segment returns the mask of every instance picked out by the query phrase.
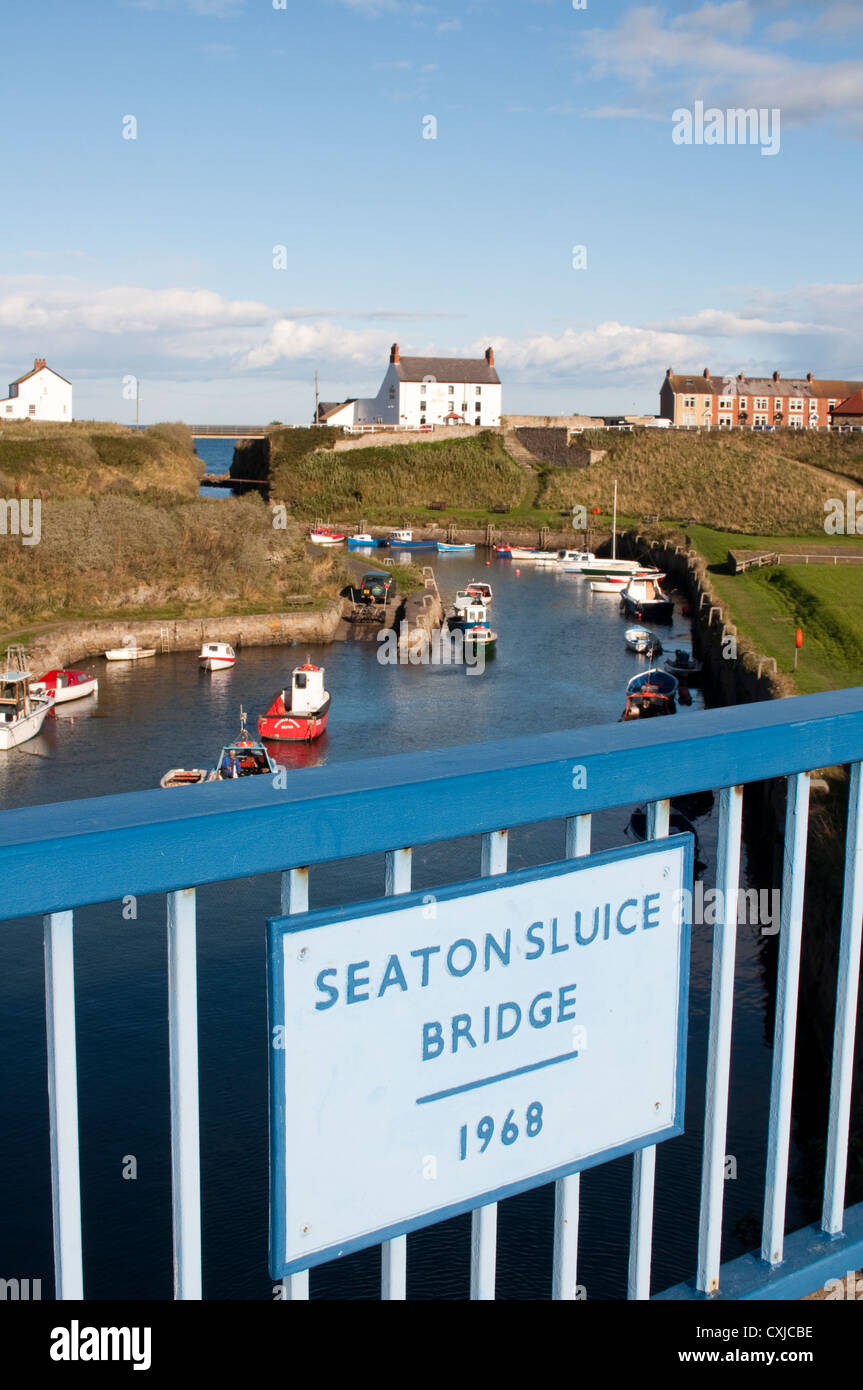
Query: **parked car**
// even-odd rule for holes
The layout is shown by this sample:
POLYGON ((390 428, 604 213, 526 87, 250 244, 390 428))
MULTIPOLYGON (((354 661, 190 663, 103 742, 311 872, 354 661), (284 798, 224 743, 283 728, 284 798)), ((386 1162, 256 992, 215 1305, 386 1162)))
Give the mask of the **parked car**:
POLYGON ((389 571, 369 571, 363 577, 360 588, 360 601, 368 603, 386 604, 390 598, 395 596, 397 589, 397 584, 394 576, 389 571))

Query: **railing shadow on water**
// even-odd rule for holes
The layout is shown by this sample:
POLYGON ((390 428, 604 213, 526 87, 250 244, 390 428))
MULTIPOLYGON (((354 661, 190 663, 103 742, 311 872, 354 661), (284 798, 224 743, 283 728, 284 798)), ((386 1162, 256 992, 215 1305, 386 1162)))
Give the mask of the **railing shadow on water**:
MULTIPOLYGON (((691 1229, 677 1232, 678 1256, 660 1261, 662 1269, 689 1269, 689 1277, 654 1291, 654 1212, 656 1146, 613 1162, 632 1171, 625 1295, 630 1298, 795 1298, 863 1263, 863 1204, 845 1209, 863 902, 863 688, 699 713, 688 718, 623 724, 307 769, 273 784, 268 777, 169 792, 149 791, 0 813, 0 919, 44 918, 48 1104, 56 1294, 72 1300, 84 1296, 78 1118, 79 1078, 74 956, 75 910, 167 894, 168 1072, 175 1298, 202 1298, 201 1173, 199 1123, 197 888, 281 873, 281 911, 292 916, 309 910, 309 876, 319 866, 384 852, 387 896, 411 891, 414 850, 481 837, 481 877, 506 871, 508 830, 560 821, 564 828, 562 860, 590 855, 592 816, 646 801, 646 835, 654 841, 670 834, 670 799, 718 790, 719 812, 715 886, 735 905, 740 882, 744 785, 787 778, 780 921, 776 937, 775 998, 760 1249, 722 1264, 727 1135, 748 1120, 729 1109, 738 921, 728 912, 710 925, 710 986, 701 1005, 709 1016, 699 1054, 700 1083, 690 1090, 686 1124, 704 1136, 691 1229), (840 764, 850 769, 841 925, 837 923, 836 994, 820 1221, 786 1235, 789 1154, 800 1101, 792 1108, 811 771, 840 764)), ((572 1171, 537 1198, 551 1241, 547 1293, 558 1300, 578 1297, 581 1173, 572 1171)), ((463 1260, 473 1299, 493 1298, 497 1274, 497 1206, 475 1209, 463 1260)), ((399 1236, 381 1246, 380 1285, 383 1298, 404 1298, 407 1290, 407 1237, 399 1236)), ((309 1297, 308 1271, 284 1278, 283 1297, 309 1297)), ((431 1231, 411 1236, 412 1248, 429 1245, 431 1231)), ((79 1082, 86 1098, 87 1068, 79 1082)))

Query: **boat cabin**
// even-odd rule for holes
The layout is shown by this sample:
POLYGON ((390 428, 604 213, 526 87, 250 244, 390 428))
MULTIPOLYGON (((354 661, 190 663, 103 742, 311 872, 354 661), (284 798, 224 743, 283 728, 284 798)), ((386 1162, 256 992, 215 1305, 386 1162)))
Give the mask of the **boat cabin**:
POLYGON ((326 695, 324 688, 324 671, 311 663, 307 663, 293 671, 289 707, 291 714, 298 715, 310 714, 319 710, 325 701, 326 695))
POLYGON ((32 709, 29 686, 30 677, 27 673, 15 672, 0 673, 0 721, 10 723, 30 714, 32 709))

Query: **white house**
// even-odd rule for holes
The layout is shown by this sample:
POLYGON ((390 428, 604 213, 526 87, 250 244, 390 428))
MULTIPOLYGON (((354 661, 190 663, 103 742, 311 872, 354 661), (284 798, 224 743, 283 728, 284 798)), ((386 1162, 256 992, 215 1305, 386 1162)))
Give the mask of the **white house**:
POLYGON ((500 425, 502 398, 502 387, 495 367, 493 350, 490 346, 482 359, 422 357, 401 357, 398 344, 393 344, 388 368, 377 396, 371 399, 357 399, 320 407, 318 422, 329 425, 378 424, 401 426, 468 424, 482 427, 500 425))
POLYGON ((71 383, 47 366, 45 359, 36 358, 33 369, 10 384, 8 397, 0 399, 0 421, 27 419, 70 422, 73 417, 73 389, 71 383))

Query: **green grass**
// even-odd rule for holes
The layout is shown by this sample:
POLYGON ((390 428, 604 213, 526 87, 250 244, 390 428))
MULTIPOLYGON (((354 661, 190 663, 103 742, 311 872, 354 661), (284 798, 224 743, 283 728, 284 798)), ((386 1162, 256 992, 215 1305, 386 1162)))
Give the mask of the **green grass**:
POLYGON ((299 432, 289 431, 272 436, 272 498, 285 503, 290 513, 302 517, 372 518, 381 524, 411 518, 418 510, 441 521, 454 510, 467 509, 482 518, 491 517, 495 505, 516 509, 523 504, 532 505, 533 481, 506 452, 499 436, 485 430, 474 437, 426 443, 378 446, 348 451, 299 452, 296 445, 286 454, 287 437, 299 432), (435 509, 434 503, 443 503, 443 509, 435 509))
POLYGON ((717 573, 712 577, 717 594, 740 632, 751 638, 760 654, 775 658, 779 670, 791 675, 800 694, 863 685, 863 567, 782 566, 750 571, 740 577, 717 573), (802 628, 805 643, 799 653, 798 670, 793 674, 796 628, 802 628))
POLYGON ((196 496, 204 466, 195 454, 192 437, 183 425, 159 425, 138 433, 111 423, 90 422, 86 423, 29 425, 22 423, 0 427, 0 495, 51 499, 107 493, 196 496))
POLYGON ((812 553, 839 553, 846 552, 863 554, 863 536, 827 536, 823 530, 806 535, 782 535, 748 534, 717 530, 704 526, 696 525, 685 527, 695 549, 705 558, 710 566, 724 566, 730 550, 749 550, 812 553))

